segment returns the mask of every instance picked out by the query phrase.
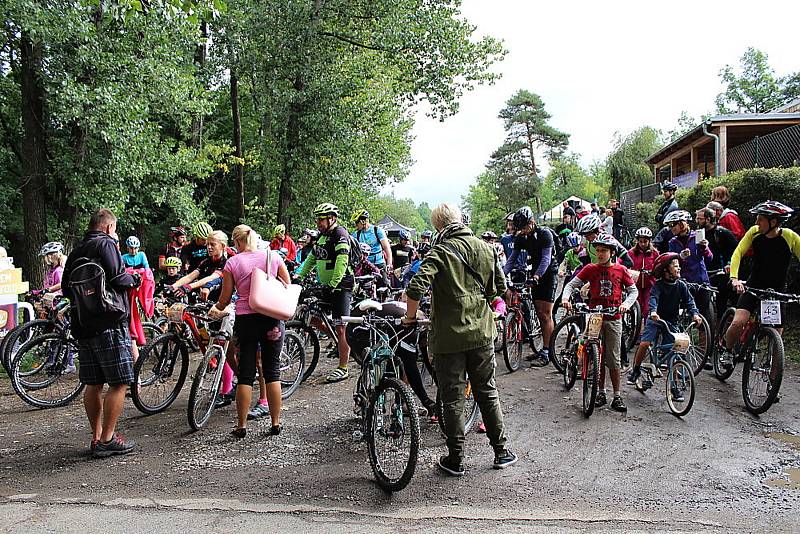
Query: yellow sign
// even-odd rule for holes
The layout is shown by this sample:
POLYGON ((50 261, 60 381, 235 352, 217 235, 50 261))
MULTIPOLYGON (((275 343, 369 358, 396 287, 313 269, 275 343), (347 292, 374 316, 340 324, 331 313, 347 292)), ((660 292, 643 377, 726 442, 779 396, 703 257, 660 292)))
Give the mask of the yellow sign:
POLYGON ((14 283, 0 283, 0 295, 18 295, 29 291, 29 282, 18 282, 14 283))
POLYGON ((22 282, 22 268, 12 269, 4 270, 0 271, 0 286, 7 284, 14 284, 22 282))

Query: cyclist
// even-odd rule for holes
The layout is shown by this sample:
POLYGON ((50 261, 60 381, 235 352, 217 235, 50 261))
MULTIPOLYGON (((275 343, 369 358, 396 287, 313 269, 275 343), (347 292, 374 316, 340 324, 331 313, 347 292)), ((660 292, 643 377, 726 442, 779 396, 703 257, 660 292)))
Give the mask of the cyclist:
POLYGON ((664 223, 664 219, 668 213, 679 209, 675 196, 678 186, 667 179, 661 185, 661 189, 664 199, 656 214, 655 219, 658 225, 661 229, 656 235, 653 240, 653 246, 662 253, 667 252, 669 242, 673 236, 670 230, 664 223))
POLYGON ((621 382, 620 377, 622 342, 622 316, 636 301, 638 294, 636 286, 627 269, 613 260, 619 244, 610 234, 600 234, 594 241, 598 262, 584 266, 576 276, 565 286, 562 298, 562 306, 569 311, 571 306, 570 297, 585 284, 589 282, 589 307, 618 307, 618 314, 604 316, 601 334, 603 346, 603 357, 604 361, 599 374, 599 389, 595 403, 598 407, 606 404, 605 377, 605 367, 609 370, 614 392, 611 408, 619 413, 628 411, 621 397, 621 382))
POLYGON ((206 245, 209 256, 193 270, 170 286, 178 296, 200 289, 200 296, 202 300, 218 300, 221 288, 220 284, 224 267, 227 261, 230 249, 227 248, 227 235, 221 231, 212 231, 206 238, 206 245))
MULTIPOLYGON (((600 234, 600 228, 601 222, 598 215, 593 214, 582 217, 576 226, 576 232, 585 238, 583 250, 580 256, 581 260, 584 265, 597 262, 597 256, 594 248, 593 243, 600 234)), ((633 263, 626 249, 615 239, 611 236, 612 240, 616 243, 615 255, 619 263, 628 268, 632 267, 633 263)))
POLYGON ((48 293, 54 293, 58 295, 62 295, 61 286, 61 281, 67 257, 63 253, 64 248, 62 243, 58 242, 48 242, 40 248, 39 256, 43 258, 44 262, 47 267, 44 284, 41 292, 48 293))
POLYGON ((557 268, 555 260, 555 247, 552 234, 549 229, 537 226, 534 215, 530 207, 524 206, 516 211, 513 218, 513 226, 517 232, 517 236, 514 242, 514 249, 503 270, 508 275, 517 263, 517 257, 521 251, 526 251, 528 256, 528 262, 534 270, 532 280, 535 285, 532 291, 535 309, 542 328, 543 347, 538 354, 527 357, 536 366, 545 366, 549 361, 549 347, 550 339, 554 326, 552 318, 552 310, 556 295, 557 281, 557 268))
POLYGON ((190 273, 197 269, 201 262, 209 256, 206 245, 206 241, 209 235, 213 232, 213 228, 206 222, 199 222, 193 228, 193 241, 182 247, 180 257, 186 273, 190 273))
POLYGON ((793 255, 800 260, 800 235, 781 225, 793 215, 794 210, 779 202, 768 200, 753 207, 749 213, 756 215, 756 224, 748 230, 734 251, 731 263, 730 276, 732 287, 740 295, 733 320, 725 335, 724 352, 720 362, 727 367, 733 366, 728 349, 733 347, 747 321, 759 305, 760 299, 753 294, 745 292, 745 284, 738 278, 741 260, 745 253, 752 249, 753 253, 752 269, 746 285, 758 289, 766 289, 771 288, 780 291, 785 289, 789 264, 793 255))
MULTIPOLYGON (((658 251, 653 248, 652 243, 653 234, 649 227, 641 227, 635 233, 636 245, 628 251, 633 263, 632 269, 640 271, 647 270, 652 272, 655 260, 659 255, 658 251)), ((636 282, 638 293, 638 301, 640 305, 643 319, 648 317, 650 292, 655 280, 652 274, 642 273, 641 272, 636 282)))
MULTIPOLYGON (((695 322, 700 323, 701 319, 695 302, 686 284, 680 281, 681 271, 679 254, 674 252, 668 252, 657 257, 653 265, 653 277, 657 280, 652 288, 649 299, 649 313, 639 346, 635 356, 633 368, 627 377, 627 384, 640 386, 637 382, 641 374, 641 365, 646 355, 648 348, 656 341, 659 331, 658 319, 664 320, 671 328, 678 322, 681 307, 687 309, 691 312, 695 322)), ((664 332, 664 345, 674 340, 670 332, 664 332)), ((671 392, 676 401, 682 400, 680 392, 676 389, 671 392)))
POLYGON ((494 232, 490 231, 486 231, 481 235, 481 239, 492 247, 497 252, 501 267, 506 263, 506 259, 503 246, 498 242, 498 236, 494 232))
POLYGON ((348 363, 351 348, 347 345, 345 324, 340 321, 341 317, 349 315, 354 282, 349 263, 350 236, 345 228, 338 224, 339 211, 337 206, 326 202, 317 206, 314 211, 318 230, 321 234, 311 254, 307 256, 297 273, 302 278, 316 268, 320 282, 330 289, 326 300, 331 307, 334 320, 339 352, 339 365, 326 376, 326 381, 330 383, 337 382, 349 378, 348 363))
POLYGON ((696 210, 695 219, 698 229, 703 229, 713 255, 711 259, 706 258, 705 262, 707 271, 725 271, 709 277, 711 283, 718 291, 717 319, 719 318, 727 307, 730 291, 729 277, 728 272, 732 256, 738 243, 736 236, 728 229, 717 224, 715 212, 709 206, 696 210))
POLYGON ((164 266, 166 273, 161 279, 156 291, 157 293, 161 293, 166 288, 176 283, 181 277, 180 273, 182 264, 180 258, 174 256, 164 259, 164 266))
POLYGON ((426 244, 430 246, 433 235, 432 231, 428 230, 426 230, 421 233, 420 238, 420 247, 417 248, 421 248, 422 244, 426 244))
POLYGON ((399 242, 391 247, 392 259, 393 259, 392 264, 395 269, 399 269, 404 267, 415 260, 417 256, 417 251, 410 243, 410 233, 406 230, 401 230, 399 233, 399 242))
POLYGON ((180 258, 182 249, 186 242, 186 234, 185 230, 182 226, 170 227, 170 237, 171 241, 164 248, 158 258, 158 264, 160 272, 166 270, 164 263, 167 258, 172 257, 176 257, 180 258))
POLYGON ((140 250, 141 244, 137 236, 129 236, 126 240, 127 253, 122 255, 122 260, 126 267, 136 269, 149 269, 149 263, 145 254, 140 250))
POLYGON ((565 254, 563 261, 559 267, 558 272, 559 277, 564 278, 569 274, 569 279, 582 265, 579 255, 583 249, 581 236, 576 232, 572 232, 566 236, 566 242, 568 249, 565 254))
POLYGON ((296 261, 297 248, 293 239, 286 232, 286 226, 282 224, 274 226, 273 234, 273 238, 270 243, 270 248, 273 250, 280 251, 285 248, 285 259, 291 262, 296 261))
POLYGON ((609 201, 610 209, 612 210, 613 222, 613 234, 616 239, 621 240, 624 227, 624 211, 619 207, 619 203, 617 199, 612 199, 609 201))
MULTIPOLYGON (((388 286, 389 274, 392 270, 392 255, 391 244, 384 230, 376 225, 370 223, 369 219, 370 215, 366 208, 355 211, 350 221, 355 224, 356 231, 351 234, 360 243, 364 243, 370 246, 370 251, 368 260, 382 271, 384 277, 384 281, 388 286)), ((428 239, 430 239, 430 232, 428 232, 428 239)))

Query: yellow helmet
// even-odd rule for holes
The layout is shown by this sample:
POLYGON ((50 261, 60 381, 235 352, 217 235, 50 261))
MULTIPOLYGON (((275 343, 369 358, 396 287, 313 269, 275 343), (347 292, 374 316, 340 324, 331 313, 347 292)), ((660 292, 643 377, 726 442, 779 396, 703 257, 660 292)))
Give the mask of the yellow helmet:
POLYGON ((358 222, 361 219, 369 219, 369 212, 365 209, 359 209, 354 212, 351 218, 351 222, 354 223, 358 222))
POLYGON ((172 256, 165 259, 164 264, 165 268, 168 267, 174 267, 179 268, 182 266, 182 262, 180 258, 172 256))

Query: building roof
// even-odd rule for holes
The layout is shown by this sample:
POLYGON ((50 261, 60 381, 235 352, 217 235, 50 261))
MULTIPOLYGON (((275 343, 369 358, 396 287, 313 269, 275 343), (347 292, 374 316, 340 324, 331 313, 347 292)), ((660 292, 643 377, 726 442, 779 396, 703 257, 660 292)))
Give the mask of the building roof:
MULTIPOLYGON (((800 121, 800 112, 787 113, 783 112, 772 112, 768 113, 738 113, 713 116, 704 122, 710 127, 728 122, 746 122, 754 124, 771 121, 780 121, 795 122, 800 121)), ((667 145, 648 157, 645 162, 649 164, 654 164, 664 159, 669 155, 678 151, 690 144, 704 135, 703 130, 703 122, 701 124, 667 145)))
POLYGON ((800 97, 799 97, 792 100, 781 105, 770 111, 770 113, 787 113, 791 112, 800 111, 800 97))

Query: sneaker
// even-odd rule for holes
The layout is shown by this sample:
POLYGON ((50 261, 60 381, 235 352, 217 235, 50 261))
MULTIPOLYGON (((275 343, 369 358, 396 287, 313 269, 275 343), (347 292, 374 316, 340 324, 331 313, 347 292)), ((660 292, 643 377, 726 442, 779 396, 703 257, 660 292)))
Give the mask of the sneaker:
POLYGON ((621 396, 615 396, 611 404, 612 409, 618 412, 627 412, 627 408, 622 399, 621 396))
POLYGON ((71 374, 76 372, 76 366, 71 364, 66 366, 65 367, 62 374, 71 374))
POLYGON ((268 434, 272 436, 276 436, 280 434, 283 429, 282 424, 277 424, 279 425, 272 425, 268 433, 268 434))
POLYGON ((97 458, 103 458, 115 455, 122 455, 132 452, 136 444, 132 441, 125 441, 121 435, 116 434, 109 442, 105 443, 98 441, 95 445, 93 456, 97 458))
POLYGON ((599 407, 604 406, 607 402, 606 393, 602 391, 599 391, 596 397, 595 403, 595 407, 599 407))
POLYGON ((531 367, 543 367, 549 364, 549 353, 548 349, 541 349, 536 355, 536 356, 531 359, 531 367))
POLYGON ((270 413, 268 405, 258 403, 254 408, 249 411, 247 416, 247 420, 253 420, 258 419, 267 415, 270 413))
POLYGON ((671 389, 671 394, 673 401, 678 402, 683 402, 685 399, 682 393, 678 387, 674 385, 671 389))
POLYGON ((229 393, 227 394, 217 394, 214 405, 216 410, 222 408, 231 404, 235 398, 235 393, 229 393))
POLYGON ((242 439, 246 437, 247 433, 247 429, 245 428, 237 428, 230 432, 231 436, 236 439, 242 439))
POLYGON ((99 444, 99 439, 92 439, 90 443, 90 452, 93 453, 96 449, 98 442, 99 444))
POLYGON ((504 452, 496 454, 493 465, 494 469, 503 469, 510 466, 514 464, 518 461, 518 457, 512 452, 506 449, 504 452))
POLYGON ((333 383, 341 381, 349 378, 349 369, 345 368, 336 367, 328 373, 324 380, 328 383, 333 383))
POLYGON ((465 469, 462 462, 458 460, 452 460, 449 455, 441 456, 438 462, 438 467, 446 473, 451 476, 459 477, 465 475, 465 469))
POLYGON ((641 374, 641 370, 640 368, 636 368, 632 370, 627 374, 626 383, 629 385, 635 385, 638 378, 639 378, 641 374))

